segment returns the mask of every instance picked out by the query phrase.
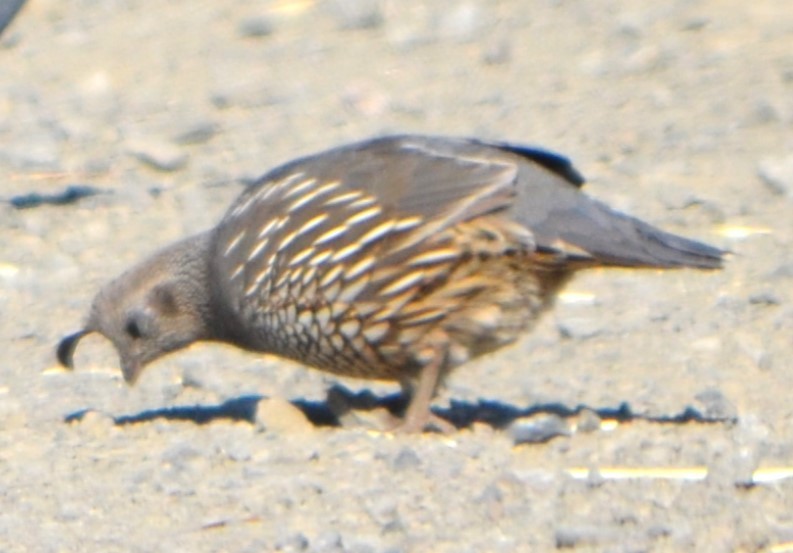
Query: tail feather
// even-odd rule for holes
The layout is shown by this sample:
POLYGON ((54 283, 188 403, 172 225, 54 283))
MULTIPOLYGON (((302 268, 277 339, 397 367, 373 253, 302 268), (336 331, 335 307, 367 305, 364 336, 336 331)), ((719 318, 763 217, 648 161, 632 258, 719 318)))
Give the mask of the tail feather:
POLYGON ((587 252, 603 264, 634 267, 656 267, 663 268, 686 267, 709 269, 721 268, 726 251, 703 243, 661 230, 635 218, 615 211, 598 202, 592 202, 586 217, 577 217, 573 220, 568 220, 566 225, 563 219, 558 230, 561 237, 587 252))
POLYGON ((667 268, 686 267, 709 269, 720 268, 727 252, 700 242, 669 233, 633 217, 614 210, 580 191, 584 179, 565 158, 547 152, 512 145, 498 144, 498 148, 506 154, 517 155, 521 159, 516 198, 513 209, 513 217, 533 233, 538 253, 551 264, 560 263, 572 268, 602 265, 667 268))

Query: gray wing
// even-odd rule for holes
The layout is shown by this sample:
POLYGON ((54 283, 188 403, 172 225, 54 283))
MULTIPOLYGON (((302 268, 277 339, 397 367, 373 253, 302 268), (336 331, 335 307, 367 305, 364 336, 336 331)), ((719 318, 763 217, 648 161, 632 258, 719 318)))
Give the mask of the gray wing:
POLYGON ((492 147, 477 145, 468 140, 414 136, 396 136, 377 139, 339 148, 292 162, 266 176, 263 180, 270 181, 281 179, 283 175, 297 172, 326 181, 340 180, 345 189, 362 190, 374 196, 384 207, 402 214, 417 215, 427 220, 443 217, 451 223, 510 208, 516 200, 519 159, 513 156, 495 155, 499 152, 492 147))
POLYGON ((616 211, 579 191, 584 180, 566 159, 549 152, 501 143, 491 143, 491 147, 497 148, 505 154, 521 157, 518 181, 518 195, 513 213, 514 218, 534 233, 538 249, 556 253, 572 260, 590 257, 592 261, 610 265, 628 266, 719 268, 722 263, 724 251, 694 240, 668 233, 638 219, 616 211))
MULTIPOLYGON (((510 201, 511 217, 532 232, 538 250, 555 254, 561 262, 590 261, 594 263, 625 266, 719 268, 725 252, 705 244, 666 232, 638 219, 616 211, 580 191, 585 180, 566 157, 541 149, 505 143, 429 137, 399 137, 400 148, 412 148, 422 155, 415 160, 416 176, 412 199, 419 205, 438 206, 427 199, 429 190, 437 192, 436 199, 453 199, 458 194, 470 194, 479 186, 502 184, 499 200, 510 201), (516 165, 518 169, 517 182, 512 172, 516 165), (499 175, 499 167, 505 168, 499 175)), ((495 205, 478 204, 482 213, 495 205)))
MULTIPOLYGON (((565 260, 628 266, 716 268, 720 266, 724 252, 716 248, 663 231, 635 218, 618 212, 582 193, 583 178, 566 158, 541 149, 498 142, 408 135, 381 138, 346 146, 292 162, 266 175, 259 187, 297 173, 325 181, 340 180, 345 189, 366 191, 393 213, 418 215, 424 220, 442 221, 445 226, 485 215, 504 212, 530 232, 538 249, 556 255, 560 263, 565 260)), ((427 232, 440 230, 430 225, 427 232)))

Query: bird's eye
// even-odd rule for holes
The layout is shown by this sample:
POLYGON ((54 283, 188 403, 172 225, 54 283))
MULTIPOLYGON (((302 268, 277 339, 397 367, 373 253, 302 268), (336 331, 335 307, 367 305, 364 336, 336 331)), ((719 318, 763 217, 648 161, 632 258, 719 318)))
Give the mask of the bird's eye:
POLYGON ((126 323, 125 330, 130 337, 134 339, 138 339, 142 337, 142 333, 140 328, 137 322, 133 318, 126 323))

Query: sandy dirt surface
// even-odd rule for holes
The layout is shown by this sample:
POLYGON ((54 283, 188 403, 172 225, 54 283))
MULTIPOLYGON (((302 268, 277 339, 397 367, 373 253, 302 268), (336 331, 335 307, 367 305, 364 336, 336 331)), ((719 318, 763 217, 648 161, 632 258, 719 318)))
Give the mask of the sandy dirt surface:
POLYGON ((596 1, 245 1, 31 0, 0 39, 0 512, 0 552, 227 551, 396 552, 629 551, 793 551, 793 477, 793 408, 793 9, 777 0, 596 1), (541 145, 570 155, 589 180, 588 193, 661 226, 735 252, 723 272, 592 271, 576 278, 556 307, 523 342, 454 373, 435 405, 462 427, 455 435, 396 436, 372 430, 397 389, 393 385, 333 378, 280 360, 202 344, 152 365, 135 388, 124 386, 111 344, 93 336, 80 345, 73 374, 55 368, 54 347, 61 335, 79 328, 96 288, 157 247, 213 225, 245 184, 278 163, 334 145, 388 132, 470 135, 541 145), (99 193, 62 206, 47 203, 71 186, 99 193))

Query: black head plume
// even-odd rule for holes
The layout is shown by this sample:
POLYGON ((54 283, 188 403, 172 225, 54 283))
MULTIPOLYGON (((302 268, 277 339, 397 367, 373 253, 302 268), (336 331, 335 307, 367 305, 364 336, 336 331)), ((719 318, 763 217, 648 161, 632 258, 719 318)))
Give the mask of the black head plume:
POLYGON ((62 366, 73 370, 73 354, 79 340, 84 336, 92 332, 91 330, 83 329, 63 338, 58 345, 56 351, 58 360, 62 366))

